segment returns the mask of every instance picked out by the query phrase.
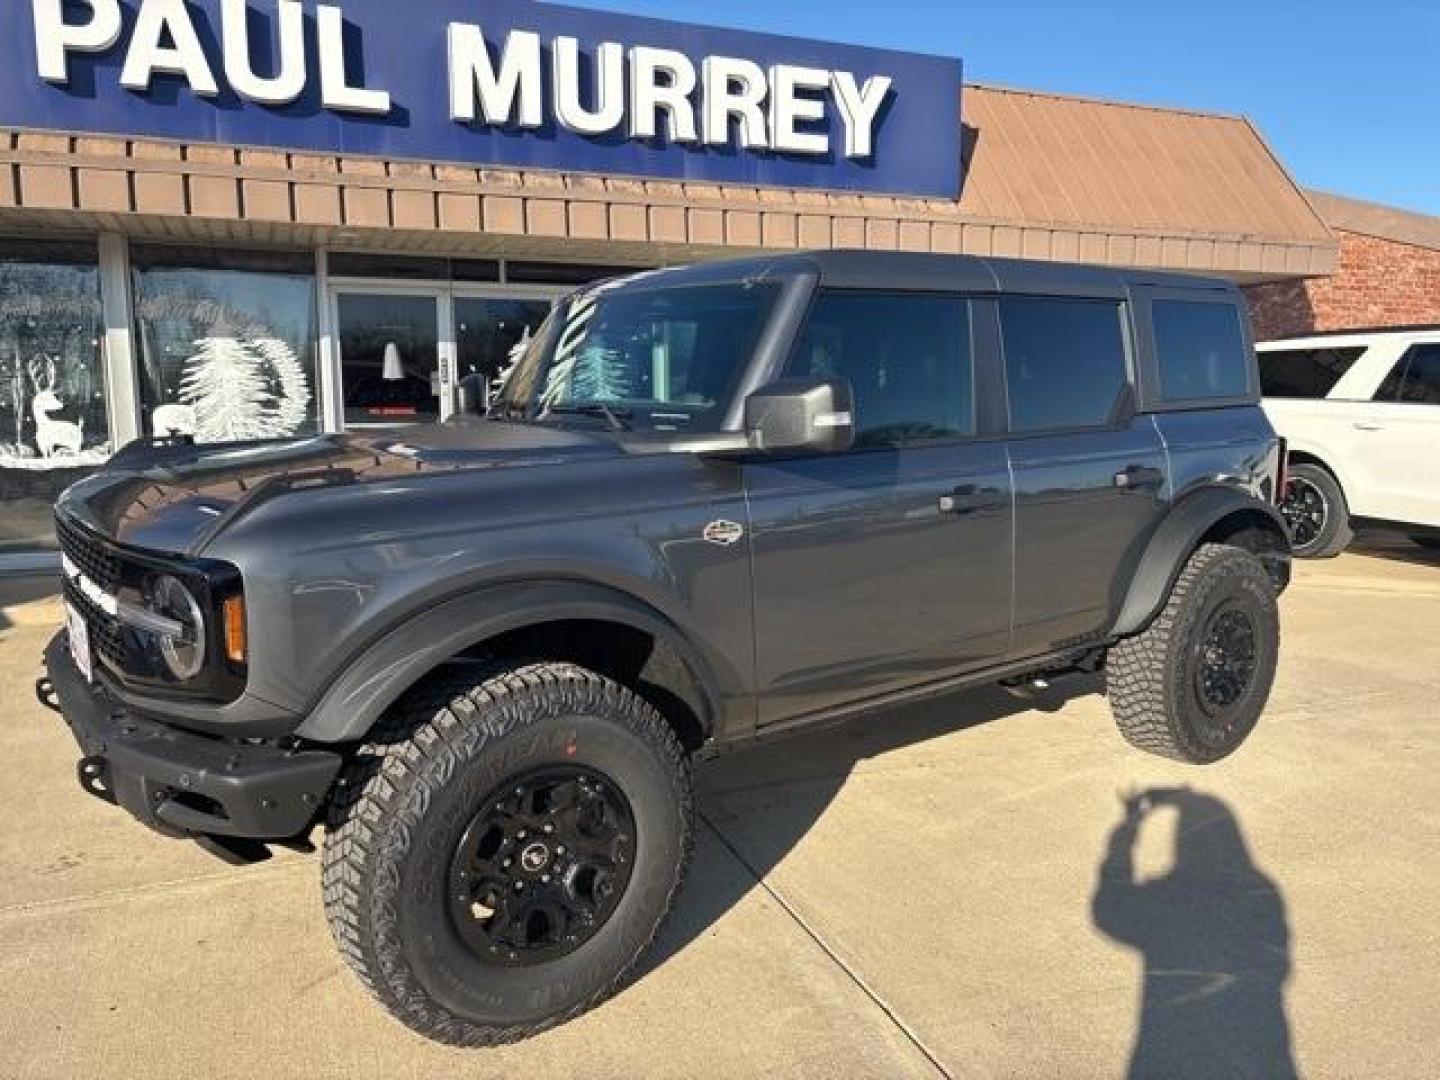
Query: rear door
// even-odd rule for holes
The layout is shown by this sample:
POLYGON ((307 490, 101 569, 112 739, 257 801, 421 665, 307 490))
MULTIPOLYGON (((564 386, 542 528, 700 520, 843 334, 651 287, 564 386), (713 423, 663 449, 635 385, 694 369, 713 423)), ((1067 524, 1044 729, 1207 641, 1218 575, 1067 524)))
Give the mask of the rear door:
POLYGON ((1012 505, 1004 440, 984 433, 986 376, 976 377, 976 328, 970 301, 955 295, 831 291, 817 297, 785 371, 788 375, 847 377, 855 392, 858 439, 851 452, 750 463, 745 468, 753 534, 757 674, 762 726, 996 663, 1007 652, 1011 629, 1012 505))
MULTIPOLYGON (((1288 441, 1290 453, 1315 456, 1335 472, 1349 494, 1348 464, 1358 432, 1354 429, 1356 404, 1346 399, 1375 359, 1363 341, 1349 339, 1338 341, 1315 341, 1265 347, 1258 353, 1264 408, 1277 433, 1288 441)), ((1363 388, 1363 398, 1368 399, 1390 364, 1385 362, 1363 388)))
POLYGON ((1016 495, 1016 622, 1012 653, 1027 657, 1093 642, 1105 636, 1117 613, 1131 572, 1163 512, 1169 494, 1166 452, 1152 418, 1136 414, 1129 304, 1120 294, 1105 297, 1005 296, 998 301, 1008 401, 1009 449, 1016 495))

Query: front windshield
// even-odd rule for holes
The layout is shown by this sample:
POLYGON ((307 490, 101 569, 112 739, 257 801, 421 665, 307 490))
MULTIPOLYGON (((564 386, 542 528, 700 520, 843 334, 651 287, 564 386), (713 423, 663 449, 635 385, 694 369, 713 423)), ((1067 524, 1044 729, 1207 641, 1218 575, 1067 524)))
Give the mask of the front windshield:
POLYGON ((515 367, 495 404, 495 415, 556 423, 576 421, 642 431, 704 433, 718 430, 737 384, 774 307, 780 287, 774 282, 665 287, 634 286, 632 278, 628 287, 603 285, 568 299, 557 308, 515 367))

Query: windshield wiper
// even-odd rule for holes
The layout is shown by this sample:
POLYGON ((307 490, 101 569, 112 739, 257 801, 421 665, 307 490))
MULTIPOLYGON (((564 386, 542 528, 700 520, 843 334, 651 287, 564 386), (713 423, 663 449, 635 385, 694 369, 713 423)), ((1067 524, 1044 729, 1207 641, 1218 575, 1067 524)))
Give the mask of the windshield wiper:
POLYGON ((592 416, 603 418, 614 432, 626 432, 632 430, 629 420, 633 415, 633 411, 626 409, 615 410, 601 401, 563 406, 554 406, 547 408, 541 418, 552 415, 569 415, 592 416))

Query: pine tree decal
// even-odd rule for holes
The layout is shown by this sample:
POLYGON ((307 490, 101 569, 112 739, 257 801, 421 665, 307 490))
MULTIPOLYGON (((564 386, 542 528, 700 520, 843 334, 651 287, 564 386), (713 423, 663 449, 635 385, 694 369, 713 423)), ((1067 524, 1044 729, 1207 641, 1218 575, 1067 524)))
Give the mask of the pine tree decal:
POLYGON ((265 437, 284 437, 297 433, 307 420, 311 394, 304 370, 291 346, 282 340, 272 337, 260 337, 251 343, 254 350, 268 366, 278 384, 278 394, 275 398, 273 408, 267 409, 262 422, 267 429, 265 437))
POLYGON ((593 347, 583 350, 576 364, 572 387, 572 399, 578 401, 613 401, 630 397, 631 380, 629 366, 619 350, 611 348, 593 347))
POLYGON ((266 422, 265 407, 271 400, 263 366, 241 341, 232 336, 215 336, 197 341, 198 352, 191 359, 181 383, 179 398, 195 410, 197 439, 206 442, 238 441, 272 437, 271 424, 266 422))

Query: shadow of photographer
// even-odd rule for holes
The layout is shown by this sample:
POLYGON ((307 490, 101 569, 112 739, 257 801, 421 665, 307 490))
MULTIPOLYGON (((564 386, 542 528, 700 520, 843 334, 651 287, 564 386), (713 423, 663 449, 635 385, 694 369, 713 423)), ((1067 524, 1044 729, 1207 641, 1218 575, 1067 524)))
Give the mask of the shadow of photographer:
POLYGON ((1106 936, 1141 953, 1144 968, 1138 1027, 1128 1075, 1133 1078, 1263 1077, 1269 1080, 1297 1076, 1285 1006, 1285 987, 1291 968, 1286 908, 1280 889, 1254 863, 1234 814, 1221 799, 1184 789, 1153 789, 1125 798, 1123 818, 1111 833, 1092 902, 1093 923, 1106 936), (1137 876, 1136 849, 1143 830, 1164 807, 1177 812, 1172 866, 1164 875, 1143 881, 1137 876))

